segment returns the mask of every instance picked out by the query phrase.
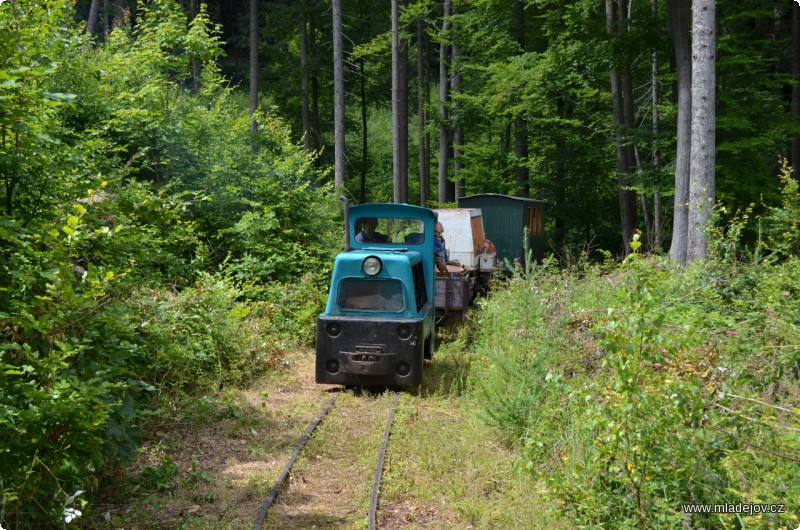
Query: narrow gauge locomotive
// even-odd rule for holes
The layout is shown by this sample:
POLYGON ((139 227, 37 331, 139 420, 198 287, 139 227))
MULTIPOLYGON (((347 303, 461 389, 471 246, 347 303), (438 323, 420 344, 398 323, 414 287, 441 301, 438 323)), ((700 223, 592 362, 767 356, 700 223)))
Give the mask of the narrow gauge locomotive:
POLYGON ((437 213, 425 208, 404 204, 365 204, 345 208, 346 248, 335 260, 328 301, 325 311, 317 318, 316 383, 366 386, 377 385, 402 386, 420 384, 422 376, 424 358, 430 359, 434 349, 435 334, 434 325, 434 226, 437 213))

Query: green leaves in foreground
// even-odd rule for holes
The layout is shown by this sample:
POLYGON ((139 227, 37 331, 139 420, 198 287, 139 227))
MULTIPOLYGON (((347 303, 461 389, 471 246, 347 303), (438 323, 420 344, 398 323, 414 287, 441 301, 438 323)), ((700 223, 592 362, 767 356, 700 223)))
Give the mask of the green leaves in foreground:
MULTIPOLYGON (((750 528, 796 527, 800 495, 800 437, 800 417, 793 401, 800 390, 800 290, 800 260, 785 250, 781 257, 748 262, 730 258, 734 251, 685 271, 664 260, 634 255, 616 268, 586 267, 574 272, 545 267, 515 278, 486 303, 477 329, 476 364, 471 374, 472 387, 488 419, 506 431, 510 441, 521 450, 519 466, 548 487, 555 508, 579 525, 610 528, 745 527, 750 528), (742 502, 785 504, 784 514, 684 514, 681 505, 693 503, 721 504, 742 502)), ((736 247, 735 240, 718 241, 718 245, 736 247)), ((780 214, 769 222, 786 221, 780 214)), ((774 223, 775 234, 785 233, 774 223)))

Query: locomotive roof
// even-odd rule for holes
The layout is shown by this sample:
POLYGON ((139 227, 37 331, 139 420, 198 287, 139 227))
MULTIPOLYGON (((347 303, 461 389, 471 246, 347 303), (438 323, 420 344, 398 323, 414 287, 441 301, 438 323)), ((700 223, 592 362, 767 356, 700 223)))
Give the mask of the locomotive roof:
POLYGON ((431 218, 436 218, 436 214, 433 210, 415 205, 395 203, 370 203, 366 204, 355 205, 350 207, 350 215, 354 217, 382 217, 419 219, 423 220, 431 218))

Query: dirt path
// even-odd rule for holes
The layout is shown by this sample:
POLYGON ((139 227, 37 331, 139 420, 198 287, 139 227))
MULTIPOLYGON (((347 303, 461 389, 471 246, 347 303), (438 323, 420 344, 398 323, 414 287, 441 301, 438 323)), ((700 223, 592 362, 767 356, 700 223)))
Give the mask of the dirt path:
MULTIPOLYGON (((96 507, 91 528, 158 529, 251 529, 264 500, 309 423, 335 394, 338 400, 303 451, 264 524, 264 529, 366 528, 370 492, 384 426, 393 395, 357 393, 314 384, 314 353, 306 350, 289 357, 282 373, 273 373, 245 389, 231 390, 198 402, 191 410, 177 412, 172 421, 153 428, 133 469, 122 501, 96 507)), ((402 392, 389 445, 379 508, 379 528, 549 528, 570 528, 550 510, 554 505, 543 496, 541 484, 514 470, 517 455, 503 444, 499 435, 475 417, 475 405, 463 393, 471 361, 462 345, 444 346, 427 368, 423 384, 416 392, 402 392)))
POLYGON ((117 502, 98 506, 102 519, 95 517, 91 528, 155 529, 252 528, 260 507, 306 428, 328 396, 324 388, 315 384, 313 374, 313 352, 304 351, 286 359, 283 372, 266 377, 247 388, 223 392, 218 396, 198 400, 189 410, 177 411, 171 420, 150 428, 150 439, 145 440, 138 460, 132 467, 125 486, 132 491, 113 492, 117 502))
POLYGON ((362 528, 366 525, 369 501, 384 424, 391 404, 388 395, 354 395, 349 392, 341 392, 336 404, 305 449, 294 468, 289 485, 282 491, 265 528, 283 529, 330 528, 362 528))

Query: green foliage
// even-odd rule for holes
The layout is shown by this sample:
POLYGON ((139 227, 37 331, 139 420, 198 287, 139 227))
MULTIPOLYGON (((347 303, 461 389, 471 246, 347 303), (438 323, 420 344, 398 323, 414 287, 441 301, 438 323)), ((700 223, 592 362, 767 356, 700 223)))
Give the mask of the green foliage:
POLYGON ((719 499, 723 491, 718 471, 720 452, 726 441, 706 427, 706 410, 714 401, 713 352, 701 347, 699 337, 688 325, 672 330, 665 327, 660 304, 666 297, 665 271, 642 264, 635 256, 628 271, 626 294, 618 311, 609 307, 607 318, 595 327, 602 360, 602 375, 576 393, 586 406, 579 417, 596 441, 588 448, 593 458, 583 458, 571 465, 571 471, 591 478, 588 492, 583 486, 558 476, 550 482, 558 495, 568 499, 579 516, 600 523, 642 528, 671 527, 681 524, 684 516, 677 507, 682 503, 701 502, 695 499, 719 499))
POLYGON ((782 164, 782 169, 779 177, 782 185, 782 207, 771 207, 766 217, 767 227, 767 245, 772 249, 786 256, 791 255, 797 256, 800 249, 800 188, 797 180, 792 178, 791 170, 784 160, 782 164))
POLYGON ((46 175, 45 186, 54 170, 52 161, 58 158, 58 151, 61 147, 56 132, 59 126, 58 110, 75 96, 48 88, 46 80, 58 72, 58 65, 50 54, 55 47, 74 44, 70 34, 59 27, 70 18, 70 2, 59 1, 53 3, 50 10, 31 3, 13 3, 0 10, 0 101, 0 179, 3 183, 3 211, 7 216, 19 211, 23 215, 29 215, 37 210, 43 197, 41 175, 46 175))
POLYGON ((534 267, 525 277, 517 276, 512 279, 509 289, 495 294, 491 300, 483 304, 483 311, 479 327, 481 340, 478 347, 482 352, 480 377, 476 378, 473 383, 488 416, 493 422, 504 427, 517 437, 522 437, 529 431, 535 431, 539 422, 547 422, 548 418, 541 415, 540 401, 547 396, 548 375, 557 361, 547 338, 559 329, 560 323, 557 318, 546 326, 538 327, 534 323, 546 321, 545 316, 549 314, 565 300, 552 289, 562 276, 551 262, 541 267, 534 267), (489 340, 490 336, 498 336, 488 330, 504 333, 509 339, 500 342, 489 340), (530 349, 531 344, 541 344, 546 346, 530 349))
POLYGON ((126 323, 130 335, 126 338, 135 348, 136 358, 132 360, 136 371, 146 384, 156 388, 159 393, 173 394, 176 390, 197 391, 211 387, 221 380, 230 381, 240 380, 269 367, 270 344, 261 334, 258 322, 251 318, 252 306, 236 302, 242 293, 228 280, 203 273, 195 285, 178 292, 143 290, 129 300, 121 314, 113 315, 116 323, 126 323))
MULTIPOLYGON (((71 3, 5 3, 0 10, 0 174, 3 202, 0 223, 0 466, 0 525, 57 527, 90 510, 105 482, 115 480, 140 445, 139 426, 143 418, 165 413, 164 405, 232 381, 241 381, 273 365, 284 347, 308 340, 324 296, 319 284, 339 240, 338 205, 317 181, 325 176, 313 168, 313 159, 291 140, 289 127, 268 112, 258 113, 259 133, 251 134, 247 104, 223 79, 214 61, 220 57, 219 28, 212 24, 204 7, 192 23, 174 0, 157 0, 137 14, 135 27, 123 18, 103 44, 92 44, 72 22, 71 3), (193 62, 202 63, 201 77, 192 77, 193 62)), ((170 469, 167 462, 141 479, 168 488, 170 469)))
MULTIPOLYGON (((315 339, 317 317, 324 309, 327 298, 327 288, 322 286, 322 281, 317 275, 320 271, 306 272, 299 280, 288 283, 270 283, 257 295, 262 301, 258 308, 259 319, 265 333, 276 338, 279 345, 287 348, 312 345, 315 339)), ((325 280, 329 279, 329 273, 322 273, 325 280)))
MULTIPOLYGON (((800 450, 796 432, 800 425, 791 398, 800 388, 800 314, 796 300, 800 262, 791 254, 741 261, 740 256, 759 256, 758 251, 738 246, 749 219, 742 215, 716 234, 714 259, 681 271, 668 262, 635 254, 619 266, 583 267, 564 273, 537 271, 515 279, 485 304, 476 344, 477 362, 471 373, 473 391, 491 421, 506 431, 510 441, 523 449, 519 467, 545 482, 550 492, 562 501, 561 512, 582 526, 617 528, 733 527, 764 528, 796 525, 798 470, 796 463, 800 450), (785 503, 787 512, 770 516, 739 514, 683 514, 682 503, 785 503)), ((768 223, 790 223, 793 201, 779 211, 773 210, 768 223)))

